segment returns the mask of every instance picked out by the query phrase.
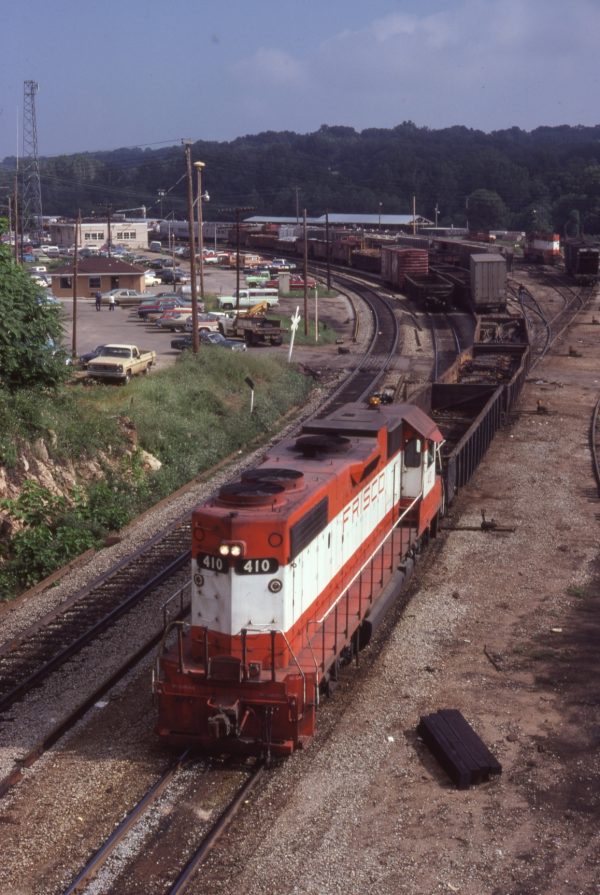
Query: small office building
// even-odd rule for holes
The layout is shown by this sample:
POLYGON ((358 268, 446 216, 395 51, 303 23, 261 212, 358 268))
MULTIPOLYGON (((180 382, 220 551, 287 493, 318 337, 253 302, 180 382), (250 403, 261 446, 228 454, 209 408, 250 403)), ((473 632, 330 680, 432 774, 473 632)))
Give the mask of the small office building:
MULTIPOLYGON (((118 288, 134 289, 141 292, 145 291, 144 269, 118 259, 100 256, 79 259, 77 275, 77 296, 82 297, 93 297, 97 291, 106 292, 118 288)), ((52 293, 58 297, 68 297, 73 295, 73 286, 74 266, 72 261, 65 265, 50 272, 52 293)))

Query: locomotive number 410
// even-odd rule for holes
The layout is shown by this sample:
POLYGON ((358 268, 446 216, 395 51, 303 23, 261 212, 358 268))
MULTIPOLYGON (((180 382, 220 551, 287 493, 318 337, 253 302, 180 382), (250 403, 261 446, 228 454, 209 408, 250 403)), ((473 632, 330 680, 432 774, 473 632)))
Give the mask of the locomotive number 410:
MULTIPOLYGON (((275 558, 241 558, 236 560, 234 568, 235 572, 240 575, 257 574, 272 574, 278 570, 279 564, 275 558)), ((199 553, 197 556, 197 565, 199 569, 210 570, 219 573, 228 573, 230 566, 227 558, 206 553, 199 553)))

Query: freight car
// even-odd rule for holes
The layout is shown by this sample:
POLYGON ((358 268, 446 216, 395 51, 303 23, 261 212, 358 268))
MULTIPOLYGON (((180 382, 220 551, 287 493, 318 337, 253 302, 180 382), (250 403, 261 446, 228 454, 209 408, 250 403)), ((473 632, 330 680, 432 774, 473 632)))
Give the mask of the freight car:
POLYGON ((446 312, 452 309, 454 305, 454 286, 452 282, 437 272, 431 271, 426 275, 406 274, 404 278, 405 282, 405 292, 408 297, 417 303, 419 307, 428 312, 446 312))
POLYGON ((565 241, 564 247, 565 267, 566 273, 582 285, 594 284, 598 280, 600 260, 600 248, 582 239, 574 239, 565 241))
POLYGON ((161 649, 153 684, 158 701, 157 733, 164 741, 218 753, 288 755, 313 735, 320 690, 336 677, 340 659, 350 657, 369 636, 375 617, 394 592, 389 585, 399 566, 409 573, 414 551, 436 531, 444 500, 438 456, 443 437, 434 422, 413 404, 376 405, 351 404, 305 424, 299 437, 282 441, 270 450, 263 462, 195 510, 192 519, 192 601, 190 626, 177 622, 166 630, 163 645, 174 628, 175 643, 161 649))

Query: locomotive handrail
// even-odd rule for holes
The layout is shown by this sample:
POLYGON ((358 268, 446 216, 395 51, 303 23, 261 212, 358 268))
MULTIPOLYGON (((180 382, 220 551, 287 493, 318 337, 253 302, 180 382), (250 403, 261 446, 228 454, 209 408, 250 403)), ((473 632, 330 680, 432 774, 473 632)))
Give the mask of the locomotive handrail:
MULTIPOLYGON (((282 629, 273 628, 270 624, 263 625, 251 625, 245 626, 243 630, 248 631, 252 631, 256 633, 263 633, 268 630, 271 634, 280 634, 284 641, 290 655, 294 663, 298 669, 303 681, 303 704, 306 704, 306 679, 305 674, 295 654, 292 649, 286 634, 282 629)), ((274 657, 273 659, 273 668, 274 666, 274 657)), ((240 635, 242 629, 240 629, 240 635)))
POLYGON ((395 529, 409 512, 418 502, 422 498, 423 492, 421 491, 404 510, 382 539, 373 550, 371 554, 347 584, 336 600, 319 620, 309 620, 308 624, 322 625, 328 617, 362 573, 375 555, 386 542, 395 529))
POLYGON ((160 659, 165 650, 165 644, 168 637, 174 629, 178 628, 178 648, 180 663, 180 668, 182 672, 184 671, 183 662, 183 652, 181 635, 184 628, 189 627, 189 623, 179 619, 175 619, 169 622, 162 635, 154 665, 152 680, 153 690, 157 681, 160 680, 159 667, 160 659))
POLYGON ((161 609, 163 616, 163 627, 166 628, 169 623, 167 617, 168 606, 176 599, 180 597, 180 604, 179 606, 180 612, 183 611, 183 599, 184 591, 192 586, 192 580, 190 579, 177 590, 162 604, 161 609))

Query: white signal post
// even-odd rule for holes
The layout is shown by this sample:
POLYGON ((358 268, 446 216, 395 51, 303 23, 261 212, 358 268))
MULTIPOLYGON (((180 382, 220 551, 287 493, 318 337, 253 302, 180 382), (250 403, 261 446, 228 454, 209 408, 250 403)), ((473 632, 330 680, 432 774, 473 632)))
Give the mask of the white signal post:
POLYGON ((288 364, 291 360, 292 352, 295 338, 295 334, 301 319, 299 312, 299 305, 294 314, 291 318, 291 331, 290 346, 288 356, 288 364))
POLYGON ((318 342, 319 337, 318 322, 318 283, 315 287, 315 342, 318 342))

